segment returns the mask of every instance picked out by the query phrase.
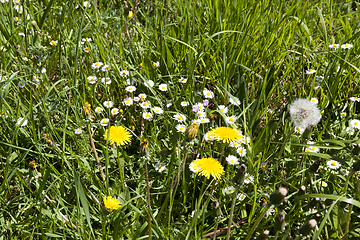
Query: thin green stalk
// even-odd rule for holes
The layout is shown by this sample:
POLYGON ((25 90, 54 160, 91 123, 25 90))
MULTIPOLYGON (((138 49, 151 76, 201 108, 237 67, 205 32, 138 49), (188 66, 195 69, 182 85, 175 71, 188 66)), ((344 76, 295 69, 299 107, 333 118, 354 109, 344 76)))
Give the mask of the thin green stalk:
POLYGON ((263 210, 263 211, 258 218, 255 223, 251 228, 245 240, 249 240, 257 227, 259 224, 261 220, 262 220, 266 213, 269 209, 271 205, 269 204, 267 205, 266 205, 264 209, 263 210))
POLYGON ((235 205, 236 203, 236 199, 239 189, 238 187, 237 187, 234 194, 232 202, 231 210, 229 219, 227 233, 227 238, 225 239, 229 240, 230 238, 231 227, 232 221, 234 210, 235 205))
POLYGON ((148 239, 152 240, 152 224, 150 212, 151 209, 150 194, 149 182, 148 173, 147 162, 145 162, 145 174, 147 189, 147 193, 148 209, 148 231, 149 237, 148 239))

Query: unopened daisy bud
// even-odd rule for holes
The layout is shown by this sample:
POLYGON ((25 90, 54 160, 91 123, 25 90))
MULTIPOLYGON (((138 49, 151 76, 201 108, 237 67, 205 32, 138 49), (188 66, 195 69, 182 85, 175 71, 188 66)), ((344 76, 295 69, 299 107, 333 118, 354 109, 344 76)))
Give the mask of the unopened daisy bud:
POLYGON ((352 169, 354 172, 359 171, 360 171, 360 159, 358 162, 357 160, 354 164, 353 162, 352 169))
POLYGON ((270 196, 270 202, 271 206, 272 204, 277 205, 281 204, 284 200, 288 192, 288 190, 284 187, 280 187, 279 189, 273 192, 270 196))
POLYGON ((275 220, 276 220, 274 225, 274 229, 277 231, 284 231, 285 229, 285 214, 282 212, 278 212, 280 213, 276 216, 275 220))
POLYGON ((301 236, 305 236, 309 235, 310 231, 314 228, 316 227, 317 223, 318 222, 314 219, 312 219, 308 221, 303 224, 299 229, 299 233, 301 236))
POLYGON ((270 230, 265 230, 255 239, 258 240, 267 240, 270 232, 268 231, 270 230))
POLYGON ((143 155, 148 155, 149 143, 150 142, 146 139, 144 139, 140 144, 140 154, 143 155))
POLYGON ((212 214, 214 218, 220 218, 222 215, 222 213, 219 202, 216 200, 215 200, 212 205, 213 211, 212 209, 212 214))
POLYGON ((242 164, 239 169, 237 173, 233 179, 234 184, 238 185, 242 185, 243 184, 245 180, 245 176, 247 168, 245 164, 242 164))
POLYGON ((315 173, 318 169, 321 163, 322 159, 320 159, 316 160, 309 168, 309 171, 313 173, 315 173))
POLYGON ((305 186, 301 186, 298 192, 298 196, 301 196, 305 194, 306 188, 305 186))
POLYGON ((187 128, 185 132, 186 136, 186 137, 191 139, 196 137, 198 132, 199 124, 195 122, 194 122, 188 127, 187 128))

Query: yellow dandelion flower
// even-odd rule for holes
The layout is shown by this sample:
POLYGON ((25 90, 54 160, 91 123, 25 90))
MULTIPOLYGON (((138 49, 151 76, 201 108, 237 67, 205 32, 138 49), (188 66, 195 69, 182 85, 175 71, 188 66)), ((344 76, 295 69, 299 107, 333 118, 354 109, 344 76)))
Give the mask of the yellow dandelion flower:
POLYGON ((36 169, 36 163, 33 159, 33 161, 29 162, 29 167, 32 169, 36 169))
POLYGON ((103 199, 105 207, 105 208, 112 209, 117 209, 121 207, 120 202, 118 199, 111 197, 113 196, 107 196, 109 197, 104 197, 103 199))
POLYGON ((91 105, 87 102, 85 102, 84 106, 83 104, 84 113, 87 114, 91 112, 91 107, 90 109, 91 105))
POLYGON ((199 124, 198 124, 195 122, 194 122, 186 129, 185 133, 186 131, 186 136, 189 138, 195 138, 198 132, 199 124))
POLYGON ((108 135, 108 131, 107 129, 104 135, 104 139, 110 141, 110 144, 116 143, 117 146, 121 145, 125 145, 131 142, 131 135, 129 131, 123 127, 121 126, 111 126, 113 127, 110 127, 109 137, 108 135))
POLYGON ((208 179, 210 178, 210 174, 213 178, 218 179, 220 179, 223 174, 224 176, 224 169, 220 162, 213 158, 204 158, 196 160, 195 160, 190 164, 195 173, 199 173, 200 175, 204 176, 208 179))
POLYGON ((245 139, 241 132, 239 130, 230 128, 228 127, 218 127, 210 131, 209 132, 209 136, 214 138, 215 139, 224 143, 228 143, 238 141, 244 140, 245 139))
POLYGON ((133 16, 133 11, 129 11, 127 18, 128 16, 128 18, 132 18, 133 16))

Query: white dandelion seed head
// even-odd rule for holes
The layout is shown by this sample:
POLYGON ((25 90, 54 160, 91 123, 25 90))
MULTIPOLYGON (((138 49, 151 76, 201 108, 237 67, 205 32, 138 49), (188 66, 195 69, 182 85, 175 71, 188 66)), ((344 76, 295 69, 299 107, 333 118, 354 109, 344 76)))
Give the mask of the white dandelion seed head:
POLYGON ((321 119, 321 115, 319 110, 316 105, 313 102, 306 99, 296 99, 290 106, 290 111, 291 119, 295 125, 295 126, 306 129, 316 125, 320 120, 321 119))

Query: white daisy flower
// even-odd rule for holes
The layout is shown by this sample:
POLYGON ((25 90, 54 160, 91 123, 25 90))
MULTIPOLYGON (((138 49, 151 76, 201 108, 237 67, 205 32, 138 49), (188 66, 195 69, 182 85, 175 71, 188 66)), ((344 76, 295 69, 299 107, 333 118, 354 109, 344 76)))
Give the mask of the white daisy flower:
POLYGON ((109 119, 107 118, 103 119, 100 121, 100 123, 102 126, 107 126, 109 122, 109 119))
POLYGON ((186 121, 186 117, 182 114, 176 114, 172 117, 179 122, 183 122, 186 121))
POLYGON ((177 132, 185 132, 186 130, 186 126, 182 124, 177 124, 179 125, 176 125, 177 132))
POLYGON ((311 100, 310 101, 315 104, 318 104, 318 99, 316 98, 311 98, 311 100))
POLYGON ((165 103, 167 108, 170 108, 168 107, 172 106, 172 101, 170 100, 166 100, 165 103))
POLYGON ((207 133, 204 135, 204 139, 207 141, 212 141, 216 140, 214 136, 211 134, 207 133))
POLYGON ((334 160, 330 160, 328 161, 327 161, 326 165, 327 165, 329 169, 333 169, 336 170, 341 167, 341 165, 338 161, 334 160))
POLYGON ((232 155, 230 155, 226 157, 226 162, 227 160, 228 164, 232 165, 236 165, 239 164, 239 160, 236 156, 232 155))
POLYGON ((228 186, 230 187, 225 187, 222 191, 223 194, 226 195, 231 194, 235 192, 235 188, 232 186, 228 186))
POLYGON ((198 118, 202 117, 206 117, 206 113, 203 111, 198 111, 196 114, 198 118))
POLYGON ((203 124, 208 123, 210 122, 209 118, 204 117, 200 117, 202 118, 197 119, 197 123, 199 124, 203 124))
POLYGON ((78 128, 77 129, 76 128, 74 132, 76 135, 80 135, 82 133, 82 129, 78 128))
POLYGON ((113 115, 115 115, 119 114, 119 109, 117 108, 113 108, 111 111, 112 116, 113 115))
POLYGON ((237 117, 233 115, 234 116, 230 116, 225 118, 225 122, 229 124, 233 124, 237 119, 237 117))
POLYGON ((179 104, 184 107, 189 105, 190 104, 186 101, 183 101, 179 104))
POLYGON ((159 86, 159 90, 162 91, 167 91, 167 84, 160 84, 159 86))
POLYGON ((319 148, 314 146, 309 146, 311 147, 306 147, 305 150, 305 152, 319 152, 319 148))
POLYGON ((103 110, 101 107, 96 107, 95 110, 96 113, 100 114, 103 110))
POLYGON ((192 109, 194 112, 203 111, 205 110, 205 107, 203 103, 197 103, 193 105, 192 109))
POLYGON ((25 34, 21 32, 22 33, 18 33, 19 36, 25 37, 25 34))
POLYGON ((342 47, 340 48, 345 49, 349 49, 353 47, 353 45, 347 43, 340 46, 342 47))
POLYGON ((315 208, 310 208, 309 210, 309 214, 313 214, 317 213, 317 209, 315 208))
POLYGON ((346 117, 347 115, 347 113, 346 112, 342 112, 341 115, 342 117, 346 117))
POLYGON ((90 8, 91 7, 91 3, 87 2, 89 1, 84 1, 83 5, 85 9, 86 8, 90 8))
POLYGON ((150 80, 149 80, 145 83, 148 83, 146 85, 150 87, 153 87, 154 85, 154 81, 150 80))
POLYGON ((320 82, 316 82, 315 80, 314 85, 312 82, 311 86, 315 89, 313 90, 317 90, 320 86, 320 82))
POLYGON ((18 82, 18 87, 20 88, 24 88, 26 84, 25 81, 22 80, 18 82))
POLYGON ((236 197, 239 201, 243 201, 246 197, 244 194, 240 193, 239 194, 238 193, 236 197))
POLYGON ((340 172, 345 175, 348 175, 349 173, 350 172, 346 169, 342 168, 341 170, 340 168, 340 172))
POLYGON ((210 99, 214 98, 214 93, 212 91, 205 89, 204 88, 203 93, 205 98, 209 98, 210 99))
POLYGON ((58 43, 57 39, 56 41, 52 40, 50 43, 51 46, 56 46, 58 43))
POLYGON ((241 102, 240 101, 237 97, 230 97, 229 102, 230 100, 230 103, 236 106, 239 106, 241 102))
POLYGON ((92 38, 82 38, 82 41, 85 42, 91 42, 92 40, 92 38))
POLYGON ((155 165, 155 170, 159 172, 163 172, 166 168, 166 167, 165 163, 160 163, 160 162, 155 165))
POLYGON ((101 81, 103 84, 109 85, 111 83, 111 79, 108 77, 104 78, 102 78, 101 81))
POLYGON ((232 147, 237 148, 241 146, 241 143, 237 141, 232 141, 234 142, 230 142, 229 146, 232 147))
POLYGON ((25 119, 21 117, 19 118, 18 119, 16 125, 23 127, 27 125, 28 121, 29 120, 25 120, 25 119))
POLYGON ((133 99, 131 98, 125 98, 123 101, 123 105, 130 106, 133 104, 133 99))
POLYGON ((106 72, 112 69, 110 67, 109 65, 104 65, 101 70, 104 72, 106 72))
POLYGON ((347 133, 351 135, 354 135, 355 134, 355 130, 353 128, 347 127, 346 130, 347 133))
POLYGON ((144 112, 142 115, 145 120, 151 120, 153 117, 151 113, 149 112, 144 112))
POLYGON ((316 76, 316 82, 317 80, 320 84, 324 79, 324 77, 322 76, 316 76))
POLYGON ((187 79, 182 77, 179 79, 180 84, 181 83, 186 83, 187 81, 187 79))
POLYGON ((89 76, 88 78, 87 76, 88 83, 92 84, 96 83, 97 77, 95 76, 89 76))
POLYGON ((125 70, 123 70, 120 72, 120 76, 123 77, 128 77, 129 75, 129 71, 125 70))
POLYGON ((113 102, 111 101, 104 101, 103 104, 103 106, 107 108, 111 108, 113 106, 113 102))
POLYGON ((306 130, 304 128, 300 127, 295 127, 295 133, 297 133, 301 134, 306 130))
POLYGON ((350 97, 350 99, 353 103, 355 101, 360 102, 360 98, 358 97, 350 97))
POLYGON ((104 64, 101 62, 96 62, 91 65, 92 69, 98 69, 104 64))
POLYGON ((314 126, 320 121, 321 117, 320 111, 317 107, 317 105, 306 99, 296 99, 290 106, 290 111, 291 119, 295 125, 295 126, 306 129, 307 128, 314 126))
POLYGON ((246 172, 245 177, 244 183, 247 184, 255 182, 254 181, 254 176, 247 173, 246 172))
POLYGON ((138 102, 142 99, 138 97, 134 97, 133 100, 134 102, 138 102))
POLYGON ((147 95, 145 93, 141 93, 137 96, 140 98, 141 100, 141 98, 146 99, 147 95))
POLYGON ((158 61, 157 62, 153 62, 153 66, 156 68, 158 68, 160 65, 158 61))
POLYGON ((155 114, 159 114, 159 115, 163 113, 164 112, 162 108, 158 107, 153 107, 152 110, 155 114))
POLYGON ((305 73, 311 75, 317 72, 316 71, 316 70, 310 68, 310 69, 305 71, 305 73))
POLYGON ((136 87, 134 86, 128 86, 124 89, 128 92, 132 92, 131 93, 135 91, 136 91, 136 87))
POLYGON ((354 119, 350 121, 350 126, 353 128, 360 129, 360 121, 356 119, 354 119))
POLYGON ((326 182, 322 181, 321 182, 321 186, 325 188, 326 186, 327 188, 328 184, 326 182))
POLYGON ((246 149, 242 147, 238 147, 236 151, 237 151, 238 154, 242 157, 246 155, 246 149))
POLYGON ((336 50, 338 49, 340 45, 338 44, 332 44, 328 46, 330 47, 329 48, 336 50))
POLYGON ((219 105, 218 107, 220 111, 224 113, 225 115, 228 111, 228 109, 229 108, 225 107, 225 105, 219 105))
POLYGON ((150 108, 150 104, 146 101, 142 102, 139 104, 141 108, 145 109, 150 108))

